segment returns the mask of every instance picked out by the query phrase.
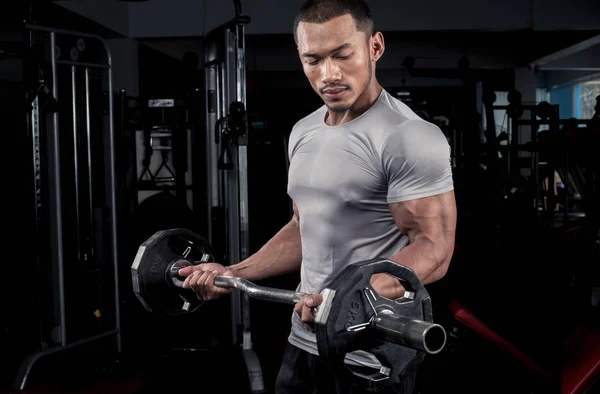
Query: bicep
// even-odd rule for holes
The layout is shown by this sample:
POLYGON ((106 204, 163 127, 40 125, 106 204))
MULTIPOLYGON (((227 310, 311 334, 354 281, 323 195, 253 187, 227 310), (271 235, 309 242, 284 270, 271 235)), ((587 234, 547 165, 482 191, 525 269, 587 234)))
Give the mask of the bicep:
POLYGON ((420 239, 427 240, 435 243, 450 244, 453 249, 456 224, 456 204, 454 191, 450 191, 438 195, 389 204, 390 210, 395 222, 402 233, 407 235, 411 244, 420 239))

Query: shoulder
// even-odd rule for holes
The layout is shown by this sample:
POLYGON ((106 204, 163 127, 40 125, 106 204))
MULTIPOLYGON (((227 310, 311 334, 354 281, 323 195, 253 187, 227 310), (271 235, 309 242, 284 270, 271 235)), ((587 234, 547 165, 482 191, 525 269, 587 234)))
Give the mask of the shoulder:
POLYGON ((421 119, 412 119, 403 122, 395 127, 390 129, 382 146, 380 152, 383 160, 397 160, 409 166, 417 165, 421 166, 436 163, 442 166, 450 163, 451 151, 451 147, 446 137, 440 128, 436 125, 421 119))
POLYGON ((391 128, 387 136, 387 143, 401 142, 408 148, 419 146, 423 149, 437 145, 448 146, 448 141, 442 130, 436 125, 422 119, 413 119, 405 121, 393 128, 391 128))
POLYGON ((421 117, 406 104, 387 91, 383 90, 377 106, 377 114, 388 127, 395 127, 407 121, 416 120, 420 120, 424 121, 421 117))
POLYGON ((384 119, 386 124, 385 131, 385 138, 382 140, 381 151, 392 151, 396 154, 414 154, 419 152, 442 153, 446 153, 449 148, 449 144, 447 139, 442 130, 436 125, 422 118, 418 115, 407 105, 387 92, 382 98, 381 112, 380 116, 384 119))

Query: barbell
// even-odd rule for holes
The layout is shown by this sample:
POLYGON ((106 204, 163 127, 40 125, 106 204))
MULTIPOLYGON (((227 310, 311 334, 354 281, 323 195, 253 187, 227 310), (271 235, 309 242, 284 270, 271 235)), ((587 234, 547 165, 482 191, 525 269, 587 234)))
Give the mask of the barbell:
MULTIPOLYGON (((437 354, 445 347, 446 333, 442 326, 433 322, 431 299, 427 291, 414 272, 409 268, 387 259, 374 259, 349 265, 340 272, 322 292, 323 302, 314 311, 314 329, 319 353, 334 369, 347 368, 355 374, 374 382, 382 382, 392 385, 401 384, 408 374, 414 372, 427 354, 437 354), (392 300, 378 295, 370 283, 371 275, 385 273, 398 279, 406 291, 401 299, 392 300), (360 375, 344 361, 347 354, 359 349, 375 356, 382 366, 376 375, 360 375)), ((181 268, 214 260, 212 247, 205 238, 187 229, 179 228, 158 231, 140 246, 131 267, 133 289, 136 296, 147 311, 165 316, 192 313, 204 303, 192 290, 183 288, 184 279, 178 273, 181 268)), ((229 276, 216 276, 214 284, 219 287, 238 289, 257 299, 292 304, 297 303, 305 294, 300 292, 261 286, 239 277, 229 276)))

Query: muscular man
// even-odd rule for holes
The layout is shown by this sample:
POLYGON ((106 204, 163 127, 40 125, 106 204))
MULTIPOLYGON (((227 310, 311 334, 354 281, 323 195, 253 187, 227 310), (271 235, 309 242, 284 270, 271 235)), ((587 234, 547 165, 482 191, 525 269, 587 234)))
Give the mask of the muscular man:
MULTIPOLYGON (((302 278, 297 291, 309 293, 295 307, 291 320, 291 332, 276 384, 277 393, 315 392, 332 393, 357 392, 347 379, 333 376, 318 358, 315 336, 311 328, 313 310, 322 300, 320 293, 346 265, 378 257, 385 257, 412 268, 425 285, 445 276, 454 248, 456 213, 449 145, 440 129, 418 117, 413 111, 382 88, 375 75, 376 64, 385 51, 383 34, 374 31, 368 7, 362 0, 308 0, 295 19, 294 34, 302 67, 313 89, 324 100, 324 105, 295 124, 289 139, 290 164, 288 192, 293 202, 294 214, 290 221, 256 253, 240 263, 227 267, 211 263, 183 269, 180 274, 187 277, 183 287, 192 288, 206 301, 231 292, 213 285, 216 275, 233 275, 256 281, 299 270, 302 278)), ((402 296, 404 290, 397 280, 383 273, 372 278, 372 285, 379 294, 392 299, 402 296)), ((357 352, 348 356, 347 362, 376 367, 378 362, 369 354, 357 352)))

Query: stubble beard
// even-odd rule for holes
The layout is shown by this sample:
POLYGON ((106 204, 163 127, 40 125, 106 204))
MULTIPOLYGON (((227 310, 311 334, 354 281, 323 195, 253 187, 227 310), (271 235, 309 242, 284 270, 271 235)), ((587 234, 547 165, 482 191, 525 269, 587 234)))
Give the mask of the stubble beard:
MULTIPOLYGON (((330 111, 334 113, 343 113, 349 110, 359 97, 365 92, 371 81, 372 75, 372 65, 369 61, 368 72, 368 77, 365 84, 362 88, 362 92, 353 103, 329 103, 325 102, 325 104, 330 111)), ((349 90, 353 90, 350 87, 349 90)))

